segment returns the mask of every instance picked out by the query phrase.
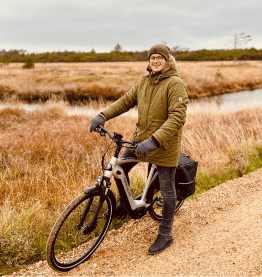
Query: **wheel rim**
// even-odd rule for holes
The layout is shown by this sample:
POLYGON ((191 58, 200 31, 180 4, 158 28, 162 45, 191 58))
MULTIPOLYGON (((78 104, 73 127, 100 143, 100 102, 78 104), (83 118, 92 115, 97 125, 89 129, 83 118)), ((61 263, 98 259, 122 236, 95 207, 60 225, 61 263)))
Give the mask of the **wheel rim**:
MULTIPOLYGON (((155 218, 160 221, 162 220, 162 214, 163 202, 163 198, 160 190, 158 189, 154 191, 153 200, 157 197, 158 199, 154 204, 152 207, 152 212, 155 218)), ((180 201, 176 201, 176 208, 174 214, 176 214, 178 210, 179 210, 182 205, 184 201, 185 200, 178 200, 180 201)))
POLYGON ((88 214, 83 224, 83 227, 79 229, 77 225, 79 224, 83 211, 87 204, 88 198, 84 199, 75 209, 74 208, 64 221, 57 233, 56 238, 52 247, 53 256, 53 260, 56 265, 62 269, 66 269, 67 270, 74 267, 82 262, 92 255, 92 254, 100 244, 105 236, 110 225, 111 219, 111 211, 106 216, 104 212, 112 208, 110 201, 110 199, 106 198, 100 211, 98 217, 97 224, 93 231, 84 234, 83 230, 90 225, 99 200, 101 196, 97 194, 94 198, 88 214))
POLYGON ((157 197, 158 199, 154 204, 152 207, 152 212, 157 219, 160 220, 162 219, 162 214, 163 200, 162 195, 160 190, 155 190, 155 192, 153 196, 153 200, 157 197))

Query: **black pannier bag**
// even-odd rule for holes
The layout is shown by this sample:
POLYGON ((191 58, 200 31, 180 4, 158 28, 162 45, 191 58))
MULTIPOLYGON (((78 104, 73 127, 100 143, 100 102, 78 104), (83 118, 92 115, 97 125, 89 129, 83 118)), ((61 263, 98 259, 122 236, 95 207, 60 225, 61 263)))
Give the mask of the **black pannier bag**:
POLYGON ((182 200, 194 194, 195 190, 195 181, 198 163, 190 158, 189 156, 183 153, 180 153, 178 166, 176 172, 175 179, 175 183, 177 195, 177 200, 182 200))

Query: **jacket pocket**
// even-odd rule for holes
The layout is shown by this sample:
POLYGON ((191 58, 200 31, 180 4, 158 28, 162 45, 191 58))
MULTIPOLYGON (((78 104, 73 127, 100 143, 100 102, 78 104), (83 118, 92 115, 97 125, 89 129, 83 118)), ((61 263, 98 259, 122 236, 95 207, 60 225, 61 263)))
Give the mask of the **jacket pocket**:
POLYGON ((164 124, 165 120, 151 120, 148 125, 142 130, 141 131, 141 126, 138 126, 138 134, 139 140, 140 142, 144 140, 149 138, 150 137, 164 124))

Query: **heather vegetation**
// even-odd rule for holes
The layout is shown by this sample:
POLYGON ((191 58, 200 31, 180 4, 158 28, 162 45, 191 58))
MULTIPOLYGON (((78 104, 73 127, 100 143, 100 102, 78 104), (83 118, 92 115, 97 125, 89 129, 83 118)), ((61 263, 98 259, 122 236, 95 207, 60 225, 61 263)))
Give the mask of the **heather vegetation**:
MULTIPOLYGON (((146 52, 123 52, 119 47, 110 53, 98 54, 94 50, 89 53, 61 52, 28 55, 24 50, 0 51, 0 99, 3 103, 12 101, 19 105, 15 108, 1 108, 0 113, 1 144, 0 149, 0 265, 0 275, 7 272, 10 268, 36 261, 44 258, 46 241, 52 225, 64 207, 85 188, 94 184, 97 175, 101 173, 101 158, 104 148, 104 140, 97 133, 89 134, 90 117, 82 115, 69 116, 66 112, 70 104, 86 104, 97 110, 120 97, 132 87, 146 73, 146 52), (35 102, 43 102, 43 108, 36 111, 26 111, 18 107, 22 101, 30 103, 35 102)), ((196 195, 227 180, 241 176, 262 166, 261 126, 262 110, 258 106, 251 109, 244 109, 231 114, 199 111, 188 115, 183 134, 182 151, 186 153, 199 162, 196 195)), ((177 66, 180 76, 187 85, 190 99, 212 96, 237 91, 262 88, 262 76, 261 50, 243 49, 237 52, 238 62, 234 62, 234 50, 228 57, 230 50, 204 50, 192 52, 187 49, 173 48, 177 61, 177 66), (249 61, 244 61, 244 52, 249 61)), ((109 130, 121 133, 127 139, 132 139, 136 121, 135 113, 130 112, 106 123, 109 130)), ((135 195, 141 193, 146 173, 146 165, 142 164, 131 171, 132 191, 135 195)), ((112 228, 118 227, 122 223, 114 221, 112 228)), ((117 190, 114 184, 111 189, 117 190)))
MULTIPOLYGON (((141 76, 148 74, 146 70, 147 62, 102 62, 100 63, 35 63, 34 68, 24 70, 21 63, 12 63, 7 66, 0 67, 0 99, 3 101, 13 99, 31 103, 39 101, 58 100, 68 101, 71 104, 88 102, 101 99, 105 101, 117 99, 134 86, 141 76)), ((180 76, 187 86, 189 91, 189 98, 193 99, 196 98, 207 97, 232 92, 262 88, 262 79, 261 77, 262 65, 261 61, 254 61, 236 62, 232 61, 186 62, 178 61, 177 66, 180 76)))
MULTIPOLYGON (((44 258, 46 241, 51 227, 61 211, 75 196, 81 193, 82 189, 94 184, 97 175, 101 173, 101 159, 104 149, 104 139, 96 133, 89 134, 90 116, 68 116, 66 112, 67 107, 66 103, 50 103, 45 105, 42 110, 34 111, 26 111, 19 108, 5 108, 0 111, 1 144, 0 149, 0 264, 9 267, 30 263, 44 258)), ((214 112, 197 112, 193 114, 188 114, 186 123, 184 128, 182 150, 200 163, 197 178, 197 193, 200 193, 227 180, 241 176, 262 166, 261 127, 262 110, 256 106, 251 109, 244 109, 232 114, 221 114, 214 112)), ((136 118, 130 112, 106 123, 106 127, 111 131, 116 131, 122 134, 127 139, 132 139, 132 135, 135 129, 136 118)), ((135 167, 131 173, 132 184, 131 189, 134 195, 141 193, 146 172, 146 167, 143 163, 141 166, 135 167)), ((119 226, 119 222, 115 221, 113 227, 119 226)), ((116 188, 114 184, 112 188, 115 192, 116 188)))
MULTIPOLYGON (((96 53, 94 49, 90 52, 63 51, 39 53, 29 53, 25 50, 12 50, 8 51, 2 50, 0 52, 0 63, 10 63, 14 62, 25 63, 27 58, 30 57, 34 62, 41 63, 64 62, 105 62, 128 61, 147 61, 147 51, 137 51, 133 52, 129 51, 122 51, 121 45, 109 53, 96 53)), ((187 48, 182 48, 178 46, 171 48, 171 52, 178 61, 231 61, 235 59, 242 61, 247 60, 262 60, 262 49, 249 48, 243 49, 231 49, 225 50, 221 49, 211 50, 204 49, 191 51, 187 48)))

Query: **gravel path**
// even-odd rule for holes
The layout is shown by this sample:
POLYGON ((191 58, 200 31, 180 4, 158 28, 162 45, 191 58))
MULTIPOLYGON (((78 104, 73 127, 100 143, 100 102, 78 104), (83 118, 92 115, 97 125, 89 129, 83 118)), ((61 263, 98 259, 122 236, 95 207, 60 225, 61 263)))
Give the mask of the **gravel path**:
POLYGON ((176 216, 172 232, 174 239, 174 244, 165 251, 159 255, 151 256, 147 254, 147 250, 157 236, 158 224, 147 215, 139 220, 132 220, 126 224, 119 230, 108 233, 104 241, 92 258, 77 268, 67 273, 58 273, 51 270, 45 261, 32 265, 12 275, 13 276, 37 276, 141 276, 173 276, 177 275, 192 276, 262 276, 261 262, 262 258, 262 168, 254 172, 234 180, 225 183, 196 197, 192 200, 186 201, 176 216))

